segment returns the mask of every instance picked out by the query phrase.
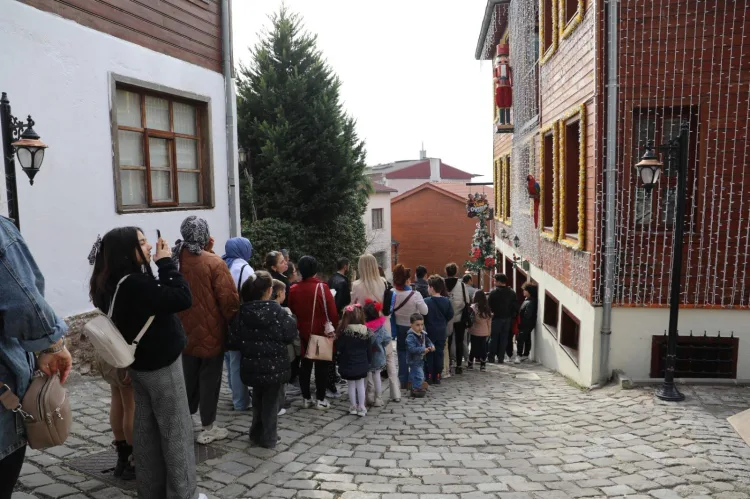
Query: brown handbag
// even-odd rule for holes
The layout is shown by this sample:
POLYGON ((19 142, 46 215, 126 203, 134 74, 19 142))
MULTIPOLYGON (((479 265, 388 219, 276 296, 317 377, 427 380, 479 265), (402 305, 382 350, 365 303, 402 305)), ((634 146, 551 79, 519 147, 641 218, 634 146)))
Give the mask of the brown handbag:
MULTIPOLYGON (((333 349, 334 341, 331 336, 334 330, 329 318, 324 294, 323 301, 326 318, 324 330, 327 336, 315 335, 312 331, 307 345, 305 351, 305 357, 312 360, 333 361, 333 349)), ((315 308, 316 308, 318 289, 323 293, 322 285, 318 284, 315 291, 312 316, 311 322, 311 326, 314 327, 315 308)))
POLYGON ((49 377, 38 371, 34 376, 22 401, 12 392, 8 386, 0 382, 0 401, 5 408, 21 416, 26 429, 26 436, 29 446, 33 449, 45 449, 63 444, 67 438, 72 424, 72 415, 66 389, 61 385, 59 375, 49 377))

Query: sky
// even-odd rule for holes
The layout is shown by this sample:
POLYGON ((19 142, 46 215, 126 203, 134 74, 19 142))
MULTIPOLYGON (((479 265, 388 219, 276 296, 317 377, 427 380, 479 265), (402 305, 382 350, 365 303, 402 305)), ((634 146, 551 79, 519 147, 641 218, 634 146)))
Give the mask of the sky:
MULTIPOLYGON (((345 0, 285 0, 286 6, 303 17, 306 30, 318 35, 318 47, 342 81, 341 97, 346 111, 357 120, 357 132, 366 142, 368 165, 418 158, 422 141, 429 157, 439 157, 446 163, 466 171, 492 177, 492 73, 490 61, 475 61, 474 54, 487 0, 383 0, 372 2, 345 0)), ((268 15, 279 9, 283 0, 234 0, 233 5, 234 48, 235 63, 250 63, 250 48, 258 41, 261 29, 270 25, 268 15)))

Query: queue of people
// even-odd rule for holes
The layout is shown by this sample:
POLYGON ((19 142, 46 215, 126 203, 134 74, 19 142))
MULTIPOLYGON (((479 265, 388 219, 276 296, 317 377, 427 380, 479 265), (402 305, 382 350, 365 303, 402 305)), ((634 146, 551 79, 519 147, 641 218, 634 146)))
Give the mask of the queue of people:
MULTIPOLYGON (((495 275, 495 288, 488 295, 472 286, 471 278, 458 278, 458 265, 447 264, 444 278, 419 265, 413 284, 410 269, 396 264, 391 285, 373 255, 363 254, 357 262, 358 278, 352 282, 349 259, 339 259, 336 272, 327 283, 318 278, 319 264, 313 256, 304 256, 294 265, 283 250, 269 252, 257 272, 249 263, 253 253, 252 243, 243 237, 227 240, 223 257, 217 256, 207 221, 193 215, 184 220, 174 248, 160 236, 153 247, 140 227, 120 227, 96 241, 88 258, 93 267, 89 290, 92 304, 108 314, 126 343, 136 342, 135 362, 120 370, 100 361, 101 372, 111 389, 110 419, 118 458, 114 474, 123 479, 135 479, 140 498, 203 499, 197 489, 193 443, 206 444, 227 438, 229 431, 216 423, 223 370, 226 366, 233 411, 252 411, 251 444, 273 449, 279 440, 277 426, 287 398, 302 395, 302 408, 329 409, 340 378, 347 383, 351 415, 365 417, 369 407, 383 407, 383 378, 388 379, 390 400, 400 402, 403 389, 417 399, 425 396, 430 385, 441 385, 442 378, 461 374, 464 357, 470 370, 477 361, 483 371, 488 361, 503 362, 513 357, 512 326, 519 321, 517 362, 528 357, 537 310, 535 285, 524 286, 525 302, 520 307, 503 274, 495 275), (194 428, 192 415, 199 415, 201 425, 194 428)), ((66 381, 72 363, 64 343, 65 325, 44 300, 44 281, 14 224, 0 217, 0 274, 12 268, 23 286, 0 289, 0 307, 4 322, 0 337, 0 399, 4 388, 22 396, 35 368, 66 381)), ((0 411, 0 475, 11 478, 0 482, 0 498, 9 497, 20 472, 26 448, 11 411, 0 411)))

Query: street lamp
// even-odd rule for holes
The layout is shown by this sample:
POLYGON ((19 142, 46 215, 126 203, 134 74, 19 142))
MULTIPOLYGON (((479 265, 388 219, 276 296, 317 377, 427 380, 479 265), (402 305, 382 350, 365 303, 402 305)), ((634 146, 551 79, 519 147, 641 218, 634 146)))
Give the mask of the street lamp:
MULTIPOLYGON (((688 151, 689 131, 689 122, 682 122, 679 136, 655 148, 665 151, 670 159, 677 159, 678 163, 677 203, 676 222, 674 233, 671 278, 670 308, 667 351, 665 362, 665 377, 661 386, 656 390, 655 395, 659 399, 667 401, 682 401, 685 397, 677 388, 674 381, 677 349, 679 308, 683 254, 684 223, 685 215, 688 151)), ((635 165, 636 170, 644 188, 648 194, 658 182, 661 176, 663 165, 659 160, 652 142, 648 143, 644 154, 640 162, 635 165)))
POLYGON ((35 123, 29 114, 26 124, 11 114, 11 108, 7 95, 4 91, 0 98, 0 132, 2 136, 3 156, 5 169, 9 216, 20 230, 20 224, 14 154, 16 155, 23 171, 27 174, 31 185, 35 184, 34 179, 41 167, 47 145, 42 142, 39 135, 33 129, 35 123))

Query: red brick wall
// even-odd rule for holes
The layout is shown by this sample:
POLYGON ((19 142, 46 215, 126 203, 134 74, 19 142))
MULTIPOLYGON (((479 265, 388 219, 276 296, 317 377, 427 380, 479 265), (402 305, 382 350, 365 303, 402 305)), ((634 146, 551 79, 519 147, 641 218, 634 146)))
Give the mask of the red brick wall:
POLYGON ((425 265, 430 273, 444 274, 444 268, 447 263, 456 262, 461 269, 467 259, 477 220, 467 218, 465 206, 463 202, 428 188, 392 203, 392 238, 400 243, 398 250, 398 262, 412 269, 412 276, 417 265, 425 265))

